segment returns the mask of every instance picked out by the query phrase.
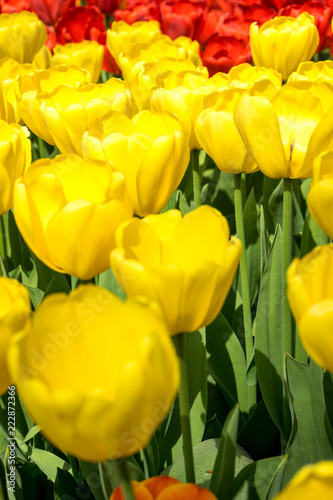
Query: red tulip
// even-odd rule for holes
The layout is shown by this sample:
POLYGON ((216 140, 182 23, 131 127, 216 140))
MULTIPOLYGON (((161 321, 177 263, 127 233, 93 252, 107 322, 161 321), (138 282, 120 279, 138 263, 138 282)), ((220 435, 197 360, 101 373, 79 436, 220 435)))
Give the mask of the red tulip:
POLYGON ((87 40, 94 40, 104 45, 106 36, 105 31, 105 27, 103 17, 98 9, 94 7, 75 7, 70 9, 69 9, 65 16, 59 19, 56 25, 56 32, 59 43, 64 44, 73 42, 78 43, 87 40))
POLYGON ((1 10, 0 8, 1 13, 5 13, 9 14, 17 12, 26 11, 30 11, 31 9, 31 4, 30 0, 1 0, 0 2, 1 10))
POLYGON ((202 23, 204 23, 207 12, 207 6, 203 3, 193 2, 186 0, 176 1, 178 0, 169 0, 167 1, 163 1, 160 5, 160 17, 161 31, 169 36, 173 40, 180 36, 186 36, 192 39, 196 38, 196 34, 202 23))
POLYGON ((234 37, 219 36, 215 36, 208 41, 204 51, 202 51, 201 56, 204 66, 208 67, 209 75, 212 76, 218 72, 228 73, 233 66, 246 62, 251 62, 252 58, 251 57, 250 45, 247 39, 242 41, 234 37))
POLYGON ((32 11, 36 13, 39 18, 46 24, 54 24, 61 16, 65 15, 69 8, 75 5, 75 0, 31 0, 31 5, 32 11))
POLYGON ((113 14, 116 21, 122 20, 131 25, 135 22, 142 21, 159 20, 159 10, 155 2, 149 2, 148 4, 143 2, 144 3, 137 4, 128 9, 121 10, 121 9, 116 10, 113 14))
POLYGON ((121 4, 121 0, 87 0, 88 5, 97 7, 99 10, 105 14, 109 14, 113 13, 116 9, 119 9, 121 4))

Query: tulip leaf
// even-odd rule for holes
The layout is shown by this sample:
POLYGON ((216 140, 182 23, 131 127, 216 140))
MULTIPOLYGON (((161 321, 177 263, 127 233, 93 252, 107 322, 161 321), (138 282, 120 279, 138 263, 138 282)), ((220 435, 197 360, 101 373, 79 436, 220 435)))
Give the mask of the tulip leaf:
POLYGON ((275 444, 279 439, 279 432, 272 419, 266 407, 264 400, 261 400, 257 405, 247 421, 240 431, 238 438, 238 443, 242 446, 249 452, 253 459, 257 460, 265 458, 271 454, 275 444))
POLYGON ((254 327, 255 333, 255 356, 258 379, 262 395, 268 410, 276 426, 287 439, 291 429, 291 420, 283 386, 284 366, 284 350, 283 333, 281 327, 281 319, 284 301, 287 300, 283 284, 282 261, 281 261, 283 238, 281 230, 278 225, 262 278, 259 294, 256 319, 254 327))
POLYGON ((277 468, 272 478, 267 492, 265 498, 265 500, 270 500, 275 498, 280 492, 282 488, 285 471, 288 461, 288 455, 285 455, 283 459, 277 468))
POLYGON ((26 443, 27 442, 40 432, 41 429, 40 426, 36 425, 30 429, 22 441, 22 443, 26 443))
MULTIPOLYGON (((195 470, 196 484, 201 487, 205 488, 209 488, 215 462, 221 440, 220 438, 212 438, 204 441, 194 446, 193 451, 195 470)), ((177 479, 182 482, 186 482, 186 476, 184 462, 183 458, 179 458, 174 464, 170 466, 162 472, 162 475, 170 476, 177 479)), ((245 467, 250 463, 252 463, 252 459, 243 448, 236 444, 235 465, 235 476, 245 467)))
POLYGON ((248 481, 245 481, 243 485, 236 494, 233 498, 233 500, 249 500, 249 485, 248 481))
POLYGON ((78 485, 72 475, 68 471, 61 469, 57 469, 57 473, 54 485, 54 500, 63 500, 73 498, 87 498, 87 495, 90 495, 89 489, 86 485, 82 484, 78 485))
MULTIPOLYGON (((205 330, 201 329, 202 330, 186 334, 186 348, 185 357, 189 384, 190 414, 192 438, 192 442, 193 446, 201 442, 204 432, 206 423, 207 401, 207 371, 205 330)), ((161 438, 160 451, 160 466, 169 465, 174 462, 179 458, 183 456, 183 442, 181 434, 180 420, 178 403, 176 401, 163 437, 161 438)))
POLYGON ((18 441, 18 445, 21 450, 31 461, 35 463, 44 474, 53 482, 55 482, 57 471, 59 468, 67 471, 71 470, 70 464, 51 452, 37 448, 29 446, 22 442, 18 441))
POLYGON ((288 355, 286 357, 286 382, 292 417, 292 430, 286 451, 289 456, 288 464, 286 469, 285 480, 287 482, 292 478, 299 468, 308 463, 313 463, 323 460, 333 460, 333 432, 327 415, 324 391, 324 377, 323 370, 316 365, 311 361, 310 365, 295 360, 288 355))
POLYGON ((19 472, 17 466, 9 463, 9 448, 7 448, 4 459, 4 464, 6 481, 8 500, 23 500, 23 483, 19 472), (14 471, 15 473, 14 479, 15 485, 11 485, 11 481, 8 485, 8 477, 10 481, 10 473, 13 469, 10 467, 15 467, 14 471))
POLYGON ((278 456, 265 459, 254 462, 248 465, 239 472, 234 481, 233 490, 234 495, 241 489, 245 481, 248 481, 249 485, 249 498, 252 500, 265 500, 270 490, 272 484, 277 474, 279 474, 283 471, 286 464, 285 456, 278 456))
POLYGON ((126 296, 125 292, 123 290, 120 286, 116 279, 112 270, 108 268, 108 270, 104 272, 99 275, 99 286, 105 288, 113 293, 122 300, 125 300, 126 296))
POLYGON ((210 489, 218 499, 231 500, 232 496, 235 467, 236 447, 239 419, 239 406, 237 404, 230 412, 223 426, 219 447, 213 470, 212 476, 210 484, 210 489))
POLYGON ((39 288, 34 288, 26 285, 26 287, 30 295, 31 302, 34 308, 35 309, 36 309, 42 300, 44 296, 44 292, 38 289, 39 288))
MULTIPOLYGON (((87 462, 79 459, 80 468, 87 483, 96 500, 108 500, 112 492, 120 483, 120 479, 117 465, 115 461, 106 461, 99 464, 87 462)), ((141 481, 145 478, 135 459, 131 457, 126 458, 129 474, 132 480, 141 481)))
POLYGON ((248 397, 248 388, 246 380, 246 362, 244 352, 238 339, 231 327, 222 314, 219 314, 215 321, 210 324, 207 328, 207 350, 208 358, 207 360, 209 372, 216 381, 228 394, 231 400, 231 404, 238 403, 241 411, 245 415, 249 414, 248 397))
POLYGON ((257 225, 258 216, 256 203, 254 193, 254 189, 252 189, 244 207, 244 224, 246 248, 247 265, 248 269, 251 305, 255 302, 258 293, 260 274, 260 240, 257 225))

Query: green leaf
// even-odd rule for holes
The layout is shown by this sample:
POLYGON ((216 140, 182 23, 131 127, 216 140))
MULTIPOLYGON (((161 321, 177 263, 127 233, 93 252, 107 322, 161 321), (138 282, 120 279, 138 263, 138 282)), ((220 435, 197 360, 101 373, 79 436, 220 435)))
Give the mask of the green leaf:
POLYGON ((256 461, 242 469, 235 479, 233 489, 234 495, 241 489, 245 481, 248 481, 249 485, 249 498, 252 500, 265 500, 271 487, 272 483, 282 464, 285 463, 285 456, 278 456, 256 461))
MULTIPOLYGON (((96 500, 108 500, 112 492, 120 483, 120 479, 117 466, 114 461, 107 461, 100 464, 87 462, 79 460, 81 470, 88 485, 96 500)), ((133 457, 129 457, 127 460, 127 464, 131 480, 141 481, 145 478, 137 463, 133 457)))
POLYGON ((323 460, 333 460, 333 434, 327 414, 324 393, 323 383, 324 375, 322 369, 318 367, 315 363, 311 361, 311 367, 307 364, 296 361, 287 354, 286 361, 286 382, 292 417, 292 431, 286 451, 289 456, 288 464, 286 470, 285 482, 287 482, 292 478, 299 468, 308 463, 313 463, 323 460))
POLYGON ((64 275, 59 273, 54 273, 51 279, 51 280, 46 288, 44 296, 45 297, 54 293, 58 293, 60 292, 68 294, 70 292, 70 288, 68 283, 64 275))
POLYGON ((158 475, 159 471, 159 450, 156 435, 154 435, 151 440, 149 444, 141 452, 141 457, 144 465, 146 477, 150 477, 158 475))
POLYGON ((272 449, 279 435, 279 432, 270 416, 269 412, 267 410, 264 400, 261 400, 254 410, 250 417, 240 431, 238 438, 238 443, 248 451, 254 460, 257 460, 269 457, 272 453, 272 449))
POLYGON ((233 500, 249 500, 249 485, 248 481, 245 481, 243 485, 236 494, 233 498, 233 500))
POLYGON ((249 414, 248 399, 248 388, 246 380, 246 362, 244 352, 238 339, 231 327, 222 314, 219 314, 215 321, 207 327, 207 353, 208 357, 207 361, 209 372, 218 383, 230 396, 234 403, 238 403, 241 411, 245 415, 249 414))
POLYGON ((39 433, 41 429, 40 426, 36 425, 32 427, 24 438, 22 442, 23 443, 25 443, 31 439, 37 434, 39 433))
POLYGON ((5 456, 4 460, 5 468, 5 477, 8 482, 8 478, 12 479, 10 475, 12 473, 13 482, 16 485, 7 482, 7 495, 9 500, 23 500, 23 487, 22 480, 17 467, 16 463, 11 463, 9 448, 8 447, 5 456))
POLYGON ((287 299, 284 289, 281 254, 282 255, 283 238, 281 230, 278 225, 273 241, 271 249, 265 268, 259 293, 256 319, 254 324, 255 336, 255 358, 257 370, 257 375, 261 392, 267 408, 276 426, 285 437, 289 436, 291 428, 291 421, 283 384, 284 360, 284 337, 281 328, 281 320, 283 304, 287 299))
POLYGON ((268 253, 268 243, 266 231, 265 221, 264 210, 263 205, 260 206, 259 218, 259 222, 260 246, 260 261, 261 279, 263 274, 266 264, 268 253))
POLYGON ((265 500, 270 500, 274 498, 278 495, 282 488, 283 480, 284 475, 288 460, 288 456, 286 455, 281 462, 275 472, 271 480, 268 490, 267 494, 266 492, 265 500))
MULTIPOLYGON (((209 488, 213 470, 221 439, 209 439, 194 446, 193 451, 195 470, 196 484, 201 487, 205 488, 209 488)), ((186 482, 186 478, 184 462, 183 458, 180 458, 172 465, 167 468, 162 474, 178 479, 182 482, 186 482)), ((252 459, 244 449, 236 444, 235 467, 234 475, 236 475, 246 466, 250 463, 252 463, 252 459)))
POLYGON ((32 462, 34 462, 47 477, 54 483, 56 478, 58 468, 68 471, 71 469, 70 465, 62 459, 56 455, 48 451, 32 447, 18 441, 18 444, 20 448, 32 462))
MULTIPOLYGON (((193 447, 201 441, 205 430, 207 406, 207 375, 205 330, 201 329, 202 330, 186 334, 186 352, 185 356, 189 383, 190 414, 192 438, 193 447)), ((166 462, 168 465, 183 456, 183 442, 181 433, 179 411, 177 402, 174 406, 170 420, 160 446, 160 463, 162 468, 166 462)))
POLYGON ((117 296, 122 300, 124 301, 126 297, 126 295, 122 288, 121 288, 114 275, 112 270, 108 268, 108 270, 104 272, 99 275, 99 286, 105 288, 113 293, 117 296))
POLYGON ((58 468, 54 485, 54 500, 72 500, 78 498, 86 498, 87 493, 88 493, 86 485, 78 485, 72 475, 66 470, 59 469, 58 468))
POLYGON ((248 271, 249 284, 251 304, 255 302, 258 294, 260 275, 261 271, 260 252, 260 240, 257 227, 258 215, 255 197, 254 194, 254 189, 252 189, 244 207, 244 225, 246 248, 246 252, 248 271))
POLYGON ((29 286, 26 286, 27 289, 30 295, 30 299, 35 310, 36 309, 42 300, 44 296, 44 292, 43 291, 36 288, 33 288, 29 286))
POLYGON ((219 500, 227 500, 232 499, 233 484, 235 468, 236 446, 239 418, 239 407, 237 404, 230 412, 225 422, 223 427, 217 455, 214 466, 210 485, 210 489, 219 500))

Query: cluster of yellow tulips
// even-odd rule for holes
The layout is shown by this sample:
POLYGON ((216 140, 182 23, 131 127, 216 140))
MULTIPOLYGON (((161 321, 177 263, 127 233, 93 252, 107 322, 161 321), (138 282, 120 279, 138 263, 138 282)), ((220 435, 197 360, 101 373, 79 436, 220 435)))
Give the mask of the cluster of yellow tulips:
MULTIPOLYGON (((32 13, 0 15, 0 215, 12 210, 20 233, 33 254, 52 270, 87 281, 110 269, 128 298, 125 302, 97 284, 83 284, 69 294, 52 294, 45 298, 32 316, 28 290, 15 279, 0 277, 0 393, 4 393, 14 383, 27 409, 52 444, 85 461, 98 462, 134 454, 147 445, 159 425, 169 413, 183 378, 171 337, 204 328, 217 318, 230 290, 240 261, 247 367, 252 361, 253 337, 247 287, 244 229, 240 223, 241 205, 236 208, 237 237, 231 236, 228 222, 218 209, 200 203, 204 163, 199 150, 205 151, 223 173, 234 174, 241 183, 241 174, 260 172, 272 179, 284 179, 283 276, 290 304, 304 348, 318 365, 333 373, 333 244, 324 245, 291 263, 292 179, 313 178, 307 201, 312 218, 329 237, 333 237, 333 61, 310 62, 318 47, 319 35, 312 16, 304 12, 297 19, 280 17, 251 28, 251 48, 255 66, 244 64, 210 78, 200 59, 198 43, 183 36, 173 40, 162 34, 156 21, 134 23, 114 22, 107 34, 107 44, 125 79, 113 77, 99 84, 104 47, 93 41, 56 47, 52 55, 45 46, 46 26, 32 13), (190 159, 193 172, 193 203, 185 215, 168 202, 187 172, 190 159), (41 157, 32 163, 32 139, 39 142, 41 157), (59 154, 51 158, 43 157, 47 144, 58 148, 59 154)), ((333 463, 324 461, 315 468, 304 470, 278 498, 311 498, 318 491, 332 492, 333 463)), ((291 320, 287 305, 281 320, 287 334, 291 320)))

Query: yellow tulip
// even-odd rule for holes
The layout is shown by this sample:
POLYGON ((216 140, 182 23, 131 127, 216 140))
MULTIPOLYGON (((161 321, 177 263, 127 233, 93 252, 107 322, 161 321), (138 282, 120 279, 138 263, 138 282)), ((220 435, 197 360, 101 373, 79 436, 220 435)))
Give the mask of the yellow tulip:
POLYGON ((276 88, 281 87, 282 83, 282 76, 279 72, 272 69, 267 69, 263 67, 259 66, 253 66, 248 63, 244 63, 239 65, 235 66, 229 71, 228 76, 230 80, 230 84, 234 87, 241 88, 247 88, 251 87, 254 83, 263 80, 268 80, 272 82, 276 88))
POLYGON ((160 35, 155 37, 153 43, 147 42, 138 43, 132 46, 128 52, 120 54, 118 65, 122 72, 125 80, 128 80, 131 71, 137 62, 147 62, 156 61, 165 57, 170 57, 176 59, 189 59, 196 66, 202 66, 202 62, 199 56, 199 46, 198 42, 190 40, 185 37, 180 37, 175 40, 171 40, 167 35, 160 35))
POLYGON ((321 367, 333 372, 333 291, 329 284, 333 278, 333 243, 322 247, 317 247, 300 260, 296 257, 289 268, 287 274, 287 293, 290 307, 297 323, 299 335, 305 349, 313 360, 321 367))
MULTIPOLYGON (((208 71, 206 67, 202 66, 202 67, 195 68, 177 72, 173 70, 166 71, 157 75, 156 78, 156 86, 163 88, 166 90, 173 90, 178 87, 185 87, 191 90, 194 90, 205 85, 209 85, 212 79, 209 79, 208 75, 208 71)), ((226 86, 229 86, 229 81, 226 77, 226 86)), ((186 60, 188 63, 193 64, 190 60, 186 60)), ((214 85, 210 85, 213 86, 216 91, 216 88, 214 85)))
POLYGON ((50 49, 44 44, 42 47, 35 56, 32 63, 38 69, 47 69, 51 67, 52 63, 52 53, 50 49))
POLYGON ((19 123, 21 119, 18 109, 17 100, 15 93, 16 81, 22 76, 30 73, 35 70, 33 64, 21 64, 11 58, 5 58, 0 61, 0 102, 1 100, 0 109, 0 118, 10 123, 19 123))
POLYGON ((297 81, 302 80, 311 81, 319 83, 325 82, 329 83, 333 86, 333 61, 327 60, 323 61, 315 62, 311 61, 305 62, 300 64, 295 72, 290 75, 288 81, 297 81))
POLYGON ((41 48, 46 40, 47 34, 45 26, 33 12, 22 11, 24 12, 9 14, 0 14, 0 58, 10 57, 21 63, 30 63, 41 48))
POLYGON ((195 132, 194 125, 199 115, 204 108, 204 98, 215 90, 207 85, 198 88, 194 90, 191 90, 185 87, 179 87, 173 90, 166 90, 162 88, 159 88, 153 91, 150 97, 150 103, 151 109, 161 112, 166 111, 177 116, 182 125, 185 134, 188 140, 191 149, 201 149, 201 146, 196 136, 195 132))
POLYGON ((75 66, 89 71, 93 83, 97 83, 100 76, 104 54, 104 47, 97 42, 86 40, 80 43, 69 43, 65 45, 56 45, 53 52, 53 56, 52 65, 59 65, 64 64, 70 66, 75 66))
MULTIPOLYGON (((73 87, 63 85, 56 87, 54 91, 37 93, 27 91, 22 95, 22 99, 19 103, 19 109, 26 124, 49 144, 56 144, 62 153, 71 152, 82 155, 82 137, 85 132, 91 130, 97 130, 100 122, 114 110, 131 115, 136 111, 132 96, 125 82, 114 77, 104 84, 91 84, 78 87, 80 80, 76 77, 73 87)), ((27 82, 28 89, 31 82, 27 82)))
POLYGON ((330 151, 315 159, 313 166, 313 177, 310 190, 307 197, 307 204, 312 217, 319 227, 333 240, 333 172, 332 168, 333 162, 333 152, 330 151))
POLYGON ((182 180, 189 162, 189 149, 188 142, 177 119, 168 113, 151 112, 146 110, 139 113, 131 119, 119 113, 114 113, 110 118, 103 121, 100 129, 86 133, 83 138, 83 154, 87 157, 112 162, 115 169, 121 172, 124 176, 135 214, 142 217, 148 214, 160 212, 182 180))
POLYGON ((23 175, 25 171, 31 163, 31 143, 28 137, 28 131, 24 128, 17 124, 10 124, 0 119, 0 135, 1 139, 0 144, 0 215, 9 211, 13 205, 13 194, 14 184, 17 179, 23 175))
POLYGON ((330 500, 333 496, 333 461, 322 461, 314 464, 305 465, 300 469, 281 493, 276 496, 275 495, 273 500, 312 500, 316 499, 325 500, 330 500))
POLYGON ((155 37, 161 34, 159 23, 156 21, 143 22, 139 21, 130 25, 123 21, 114 21, 111 26, 111 29, 107 30, 107 45, 110 52, 119 66, 119 57, 121 53, 127 54, 133 45, 144 42, 152 43, 155 37))
POLYGON ((84 280, 88 280, 109 267, 108 259, 109 253, 115 245, 114 234, 119 224, 131 218, 132 212, 128 200, 123 177, 119 172, 114 172, 109 164, 85 160, 77 155, 58 155, 55 159, 41 159, 34 163, 22 178, 16 182, 14 192, 14 216, 21 234, 32 251, 47 265, 56 271, 71 274, 84 280))
POLYGON ((141 220, 136 218, 120 226, 116 234, 117 247, 111 254, 111 266, 118 281, 129 297, 145 297, 157 303, 162 311, 171 333, 192 332, 212 322, 219 312, 230 289, 241 256, 241 243, 235 236, 229 241, 229 227, 226 219, 215 209, 209 206, 202 206, 182 217, 178 210, 172 210, 162 214, 148 216, 141 220))
POLYGON ((29 327, 30 323, 30 314, 31 314, 29 293, 25 287, 17 281, 9 278, 0 277, 0 395, 4 394, 12 383, 12 379, 8 369, 7 358, 7 354, 11 339, 16 334, 22 330, 29 327))
POLYGON ((158 60, 149 62, 140 62, 136 63, 130 72, 127 79, 129 86, 139 110, 149 109, 149 98, 152 88, 160 86, 158 83, 159 78, 168 72, 171 66, 176 74, 187 72, 191 70, 198 72, 206 81, 208 78, 208 69, 202 66, 197 68, 190 59, 176 59, 169 57, 164 57, 158 60))
POLYGON ((321 152, 325 149, 325 141, 331 137, 332 125, 331 113, 329 111, 333 104, 333 87, 326 83, 318 84, 311 82, 292 82, 283 86, 271 100, 261 96, 244 96, 236 107, 234 115, 235 123, 248 150, 255 160, 260 170, 270 178, 304 178, 311 177, 313 160, 321 152))
POLYGON ((118 458, 136 453, 148 444, 158 425, 166 416, 175 397, 179 384, 178 361, 164 322, 148 306, 129 300, 124 303, 109 291, 92 285, 81 286, 70 294, 52 294, 46 298, 36 312, 30 331, 17 337, 10 348, 9 361, 11 372, 20 395, 29 412, 49 440, 59 448, 86 461, 101 461, 118 458))
POLYGON ((44 99, 48 97, 48 94, 62 85, 71 86, 69 87, 77 88, 90 82, 91 78, 89 72, 72 66, 58 65, 60 66, 54 66, 46 70, 34 70, 18 79, 15 89, 18 109, 22 119, 32 132, 50 144, 55 145, 54 141, 48 129, 42 110, 44 99))
POLYGON ((319 35, 315 23, 314 17, 306 12, 302 12, 297 18, 280 16, 263 23, 260 28, 256 23, 252 23, 250 29, 250 41, 253 60, 255 65, 274 69, 282 74, 283 80, 286 80, 292 72, 296 70, 297 66, 302 62, 310 60, 315 53, 317 49, 319 41, 319 35))

